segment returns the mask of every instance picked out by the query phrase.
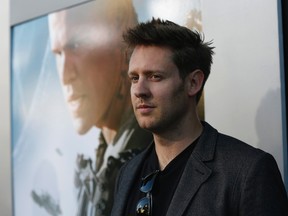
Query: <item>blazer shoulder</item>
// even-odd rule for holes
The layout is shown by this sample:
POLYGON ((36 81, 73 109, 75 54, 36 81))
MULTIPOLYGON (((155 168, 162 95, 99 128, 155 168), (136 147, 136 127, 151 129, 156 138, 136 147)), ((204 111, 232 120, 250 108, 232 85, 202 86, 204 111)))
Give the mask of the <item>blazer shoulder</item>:
POLYGON ((252 159, 256 157, 265 153, 263 150, 256 148, 251 145, 244 142, 234 137, 218 132, 218 130, 214 128, 210 125, 204 121, 204 129, 203 133, 200 138, 198 143, 195 148, 195 151, 199 157, 203 161, 210 161, 214 159, 225 160, 227 159, 231 162, 236 161, 234 162, 240 161, 244 159, 252 159))
POLYGON ((260 158, 264 156, 265 155, 269 155, 272 157, 270 154, 262 150, 242 141, 234 137, 220 133, 218 133, 217 146, 216 150, 219 153, 231 155, 231 159, 233 158, 232 157, 238 160, 241 159, 250 159, 248 158, 254 159, 259 157, 260 158))

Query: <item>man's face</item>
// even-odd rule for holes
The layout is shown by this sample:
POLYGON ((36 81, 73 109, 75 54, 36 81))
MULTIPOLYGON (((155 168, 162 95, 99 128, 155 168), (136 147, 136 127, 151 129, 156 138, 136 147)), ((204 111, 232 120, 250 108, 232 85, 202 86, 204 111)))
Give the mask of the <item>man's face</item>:
POLYGON ((115 45, 117 40, 112 28, 104 25, 93 21, 83 22, 79 19, 69 20, 66 12, 59 12, 49 16, 49 26, 52 51, 57 55, 57 67, 64 93, 65 99, 72 114, 74 126, 80 134, 84 134, 93 126, 101 127, 105 126, 108 113, 114 111, 109 109, 114 100, 115 94, 119 87, 120 73, 122 65, 122 51, 115 45))
POLYGON ((135 115, 140 126, 155 133, 164 131, 172 127, 176 127, 178 123, 182 121, 185 116, 185 113, 189 112, 188 107, 189 98, 185 86, 185 82, 180 77, 178 69, 172 61, 172 52, 167 48, 152 46, 136 46, 131 56, 128 75, 131 81, 131 97, 135 115))

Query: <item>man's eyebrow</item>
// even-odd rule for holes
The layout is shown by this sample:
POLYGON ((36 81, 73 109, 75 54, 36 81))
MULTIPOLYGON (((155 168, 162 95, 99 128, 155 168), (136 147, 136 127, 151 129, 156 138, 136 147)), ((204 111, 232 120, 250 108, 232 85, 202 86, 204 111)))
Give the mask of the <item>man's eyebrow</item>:
POLYGON ((131 71, 128 70, 127 74, 128 76, 131 75, 137 74, 137 72, 133 70, 131 71))
MULTIPOLYGON (((160 70, 145 70, 140 73, 144 76, 150 76, 154 74, 163 75, 164 72, 160 70)), ((128 71, 128 74, 127 72, 128 77, 135 76, 139 76, 139 73, 133 70, 132 71, 128 71)))

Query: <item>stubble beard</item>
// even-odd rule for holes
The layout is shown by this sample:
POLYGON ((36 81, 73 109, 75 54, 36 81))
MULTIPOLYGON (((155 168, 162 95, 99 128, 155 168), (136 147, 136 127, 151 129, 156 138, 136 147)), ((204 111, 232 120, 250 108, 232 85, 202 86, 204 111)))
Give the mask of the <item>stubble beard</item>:
POLYGON ((157 115, 146 117, 151 119, 143 119, 143 121, 141 121, 141 116, 137 118, 137 115, 136 117, 140 127, 151 132, 155 134, 162 134, 168 131, 171 131, 177 128, 187 112, 187 110, 188 104, 182 103, 184 102, 179 103, 179 98, 183 99, 184 90, 185 88, 183 83, 181 83, 177 89, 176 88, 172 96, 173 101, 169 105, 181 104, 184 106, 177 106, 177 109, 174 109, 173 112, 167 112, 166 110, 162 110, 162 112, 157 115))

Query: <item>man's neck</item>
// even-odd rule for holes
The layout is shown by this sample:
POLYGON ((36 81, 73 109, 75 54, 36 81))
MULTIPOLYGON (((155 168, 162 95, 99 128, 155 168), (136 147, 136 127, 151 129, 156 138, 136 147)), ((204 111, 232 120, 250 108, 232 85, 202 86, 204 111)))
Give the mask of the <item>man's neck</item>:
POLYGON ((203 126, 199 120, 189 127, 187 127, 183 130, 179 132, 179 131, 166 132, 165 134, 153 134, 154 138, 156 153, 158 158, 160 169, 162 170, 178 155, 192 143, 200 136, 203 130, 203 126))
POLYGON ((105 127, 102 128, 102 133, 105 140, 108 145, 111 143, 113 143, 113 141, 117 133, 117 130, 115 130, 105 127))

